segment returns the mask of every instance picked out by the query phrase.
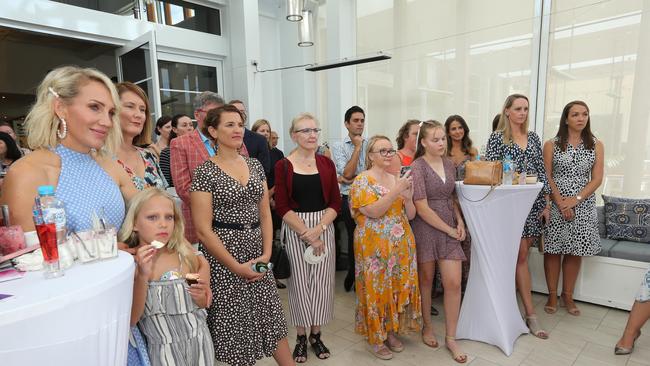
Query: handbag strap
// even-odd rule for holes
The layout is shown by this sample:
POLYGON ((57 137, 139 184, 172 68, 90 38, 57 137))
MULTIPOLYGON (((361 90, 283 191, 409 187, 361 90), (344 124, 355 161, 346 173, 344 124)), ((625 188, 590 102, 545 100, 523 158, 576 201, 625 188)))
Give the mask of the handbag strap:
POLYGON ((282 224, 281 227, 280 237, 279 244, 280 242, 279 247, 283 249, 286 249, 285 234, 286 236, 286 224, 282 224))
POLYGON ((490 189, 485 196, 480 199, 476 200, 472 200, 467 198, 462 191, 462 189, 460 189, 461 185, 457 186, 459 192, 460 191, 461 196, 466 200, 473 203, 478 202, 480 202, 484 200, 493 192, 496 187, 496 185, 492 184, 490 187, 490 189))

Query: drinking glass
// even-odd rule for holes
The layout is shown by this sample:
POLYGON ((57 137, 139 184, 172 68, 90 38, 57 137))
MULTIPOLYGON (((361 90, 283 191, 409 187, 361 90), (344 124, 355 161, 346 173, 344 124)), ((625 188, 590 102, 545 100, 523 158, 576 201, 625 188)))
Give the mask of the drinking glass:
POLYGON ((56 223, 36 224, 36 230, 39 240, 44 260, 44 274, 45 278, 56 278, 64 275, 64 274, 60 267, 57 240, 56 223))

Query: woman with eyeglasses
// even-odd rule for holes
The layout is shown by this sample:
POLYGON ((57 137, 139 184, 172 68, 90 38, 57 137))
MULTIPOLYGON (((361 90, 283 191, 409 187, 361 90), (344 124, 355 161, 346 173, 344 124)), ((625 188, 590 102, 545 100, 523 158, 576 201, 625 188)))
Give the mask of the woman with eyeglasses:
POLYGON ((282 231, 286 236, 286 247, 290 264, 291 276, 288 281, 289 312, 291 321, 297 328, 297 339, 293 354, 294 360, 299 364, 307 361, 307 341, 319 359, 330 358, 330 352, 321 339, 321 326, 330 322, 333 318, 333 308, 335 276, 335 257, 334 228, 332 224, 341 208, 341 200, 334 163, 326 157, 316 154, 320 129, 315 117, 307 113, 302 113, 293 119, 290 129, 291 139, 297 144, 297 148, 275 165, 275 186, 276 212, 283 220, 282 231), (307 339, 306 328, 310 328, 310 334, 307 339), (310 252, 312 255, 309 262, 307 256, 310 252))
MULTIPOLYGON (((417 143, 415 159, 411 165, 413 178, 413 200, 418 214, 412 222, 413 231, 416 239, 418 270, 422 302, 422 308, 427 309, 431 306, 431 291, 436 261, 439 267, 444 291, 444 305, 446 328, 445 344, 456 362, 465 363, 468 356, 460 351, 455 339, 461 300, 461 267, 466 258, 460 243, 465 239, 465 226, 455 192, 455 182, 456 170, 452 161, 446 157, 446 134, 443 125, 436 121, 421 122, 417 143)), ((425 313, 423 319, 422 342, 431 348, 438 348, 438 343, 434 334, 430 315, 425 313)))
POLYGON ((388 171, 396 154, 390 140, 384 136, 374 136, 368 141, 365 164, 367 169, 358 175, 351 186, 350 195, 352 214, 357 224, 354 237, 357 306, 356 311, 356 332, 366 337, 373 354, 380 359, 387 360, 393 358, 393 352, 402 352, 405 346, 396 336, 408 331, 419 331, 421 327, 421 303, 418 285, 415 240, 408 221, 414 218, 416 212, 412 200, 412 179, 408 171, 403 177, 397 177, 388 171))
POLYGON ((525 313, 526 323, 532 334, 539 338, 548 339, 548 332, 543 329, 539 323, 534 306, 531 290, 531 279, 528 264, 528 253, 531 246, 542 234, 543 224, 549 222, 550 208, 550 192, 543 160, 541 141, 538 135, 533 131, 528 131, 528 119, 529 105, 527 96, 519 94, 509 95, 503 105, 497 130, 491 134, 487 144, 486 159, 490 161, 501 160, 509 156, 516 165, 517 172, 524 174, 532 173, 536 175, 544 187, 536 199, 526 219, 521 237, 516 270, 516 287, 521 297, 525 313))

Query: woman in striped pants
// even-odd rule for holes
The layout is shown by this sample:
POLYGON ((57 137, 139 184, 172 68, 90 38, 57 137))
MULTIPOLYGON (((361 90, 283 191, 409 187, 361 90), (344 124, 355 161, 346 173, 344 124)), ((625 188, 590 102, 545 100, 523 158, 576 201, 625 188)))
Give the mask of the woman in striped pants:
POLYGON ((320 129, 317 121, 311 114, 303 113, 293 119, 290 130, 291 139, 299 146, 288 157, 277 162, 275 166, 275 192, 276 212, 283 219, 282 236, 286 241, 291 270, 291 276, 288 282, 290 319, 297 328, 297 342, 292 356, 297 363, 304 363, 307 359, 307 343, 306 328, 310 328, 309 342, 318 358, 325 359, 330 356, 330 352, 321 340, 320 326, 329 322, 333 317, 334 277, 335 273, 334 238, 333 222, 341 208, 341 200, 334 163, 329 158, 316 154, 320 129), (304 253, 310 246, 314 256, 310 264, 305 260, 304 253))

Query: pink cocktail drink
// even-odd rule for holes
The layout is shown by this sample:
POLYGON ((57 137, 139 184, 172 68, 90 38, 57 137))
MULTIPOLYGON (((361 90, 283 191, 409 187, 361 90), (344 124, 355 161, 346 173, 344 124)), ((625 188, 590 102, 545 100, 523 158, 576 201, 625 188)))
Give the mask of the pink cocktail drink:
POLYGON ((63 272, 60 270, 59 261, 56 226, 53 222, 46 224, 40 224, 36 225, 36 229, 40 244, 44 260, 44 274, 46 278, 50 278, 62 276, 63 272))
POLYGON ((25 243, 24 234, 21 226, 16 225, 12 226, 4 226, 0 227, 0 255, 8 255, 17 251, 25 248, 25 243))

